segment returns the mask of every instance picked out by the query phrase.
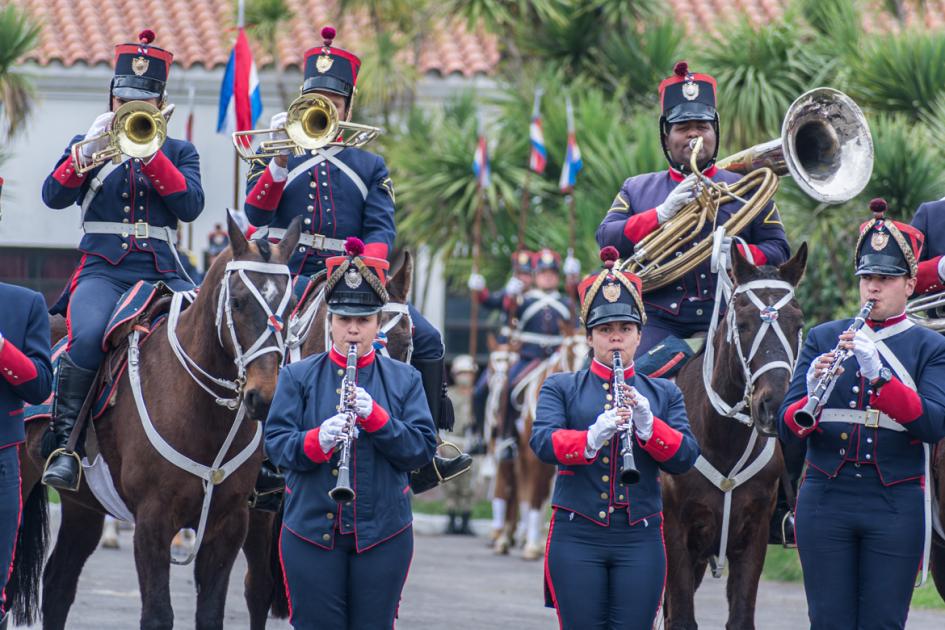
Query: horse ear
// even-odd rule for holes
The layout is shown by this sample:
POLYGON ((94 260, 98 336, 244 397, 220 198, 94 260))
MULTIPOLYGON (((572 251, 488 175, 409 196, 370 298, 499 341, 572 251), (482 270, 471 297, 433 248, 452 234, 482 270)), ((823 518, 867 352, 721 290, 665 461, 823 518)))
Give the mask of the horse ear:
POLYGON ((398 249, 392 260, 390 264, 390 270, 389 275, 393 276, 399 273, 400 270, 404 264, 406 258, 404 249, 398 249))
POLYGON ((797 287, 805 273, 808 255, 808 246, 806 241, 800 245, 792 258, 779 266, 779 273, 782 279, 797 287))
POLYGON ((233 254, 233 258, 236 259, 245 256, 248 250, 248 242, 242 231, 237 223, 227 211, 227 223, 228 235, 231 249, 233 254))
POLYGON ((301 235, 301 216, 296 216, 290 223, 285 233, 278 246, 283 259, 288 262, 297 246, 301 235))
POLYGON ((757 271, 757 267, 747 260, 742 253, 740 247, 733 241, 731 252, 732 270, 736 284, 743 284, 751 280, 757 271))
POLYGON ((396 271, 391 276, 388 282, 388 291, 391 301, 402 303, 406 302, 410 291, 413 271, 413 260, 409 250, 404 249, 398 258, 396 271))

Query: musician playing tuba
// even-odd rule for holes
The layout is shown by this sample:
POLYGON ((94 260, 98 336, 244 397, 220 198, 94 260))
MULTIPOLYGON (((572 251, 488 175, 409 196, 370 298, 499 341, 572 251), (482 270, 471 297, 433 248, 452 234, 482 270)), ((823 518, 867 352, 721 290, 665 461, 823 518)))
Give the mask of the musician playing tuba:
POLYGON ((280 545, 282 562, 295 628, 392 628, 413 550, 412 516, 408 488, 410 472, 430 460, 436 448, 436 432, 422 388, 420 374, 409 365, 378 355, 372 345, 379 328, 380 310, 389 298, 384 286, 388 262, 365 255, 364 243, 353 237, 346 243, 346 255, 328 258, 326 296, 331 336, 331 350, 283 367, 265 426, 265 446, 270 459, 285 472, 287 488, 280 545), (351 502, 337 502, 328 495, 338 485, 340 451, 349 422, 349 400, 339 403, 350 344, 357 344, 356 383, 353 405, 357 418, 349 459, 349 482, 354 498, 351 502))
POLYGON ((50 456, 42 481, 60 490, 76 490, 80 480, 80 463, 76 453, 65 450, 77 417, 104 354, 102 340, 108 319, 120 297, 138 281, 163 282, 177 292, 195 288, 183 269, 175 247, 178 224, 195 220, 205 207, 198 153, 190 142, 166 137, 166 122, 160 111, 166 100, 165 87, 173 57, 172 53, 153 45, 154 31, 144 30, 136 43, 119 44, 115 50, 115 72, 109 89, 108 112, 98 115, 86 134, 74 137, 43 184, 42 199, 47 206, 57 210, 79 205, 84 233, 78 249, 84 254, 52 313, 65 315, 70 333, 59 367, 51 422, 57 448, 50 456), (124 150, 137 154, 131 158, 124 150))
POLYGON ((874 301, 865 325, 852 332, 850 319, 830 322, 814 327, 807 336, 779 416, 781 439, 806 442, 807 470, 799 494, 797 509, 797 540, 812 628, 904 628, 916 578, 924 559, 927 567, 930 538, 928 493, 931 485, 928 466, 929 448, 945 436, 945 338, 907 319, 904 309, 916 285, 923 235, 911 226, 885 218, 886 203, 878 198, 869 203, 875 217, 861 226, 855 257, 861 305, 874 301), (821 413, 810 420, 795 412, 804 407, 839 350, 852 350, 827 393, 821 413))
POLYGON ((581 315, 593 355, 589 368, 550 376, 541 388, 530 446, 541 460, 559 467, 552 500, 553 514, 546 555, 546 605, 554 606, 563 630, 590 628, 624 628, 630 630, 650 630, 661 602, 666 571, 666 557, 662 537, 661 471, 679 475, 693 467, 700 450, 691 432, 681 391, 672 382, 635 373, 632 360, 646 320, 640 295, 640 279, 613 266, 619 254, 612 246, 601 251, 604 267, 580 282, 581 315), (632 484, 622 482, 621 442, 625 431, 632 431, 639 482, 632 484), (625 361, 624 382, 619 397, 614 388, 613 356, 616 352, 625 361), (627 407, 614 407, 620 397, 626 397, 627 407))

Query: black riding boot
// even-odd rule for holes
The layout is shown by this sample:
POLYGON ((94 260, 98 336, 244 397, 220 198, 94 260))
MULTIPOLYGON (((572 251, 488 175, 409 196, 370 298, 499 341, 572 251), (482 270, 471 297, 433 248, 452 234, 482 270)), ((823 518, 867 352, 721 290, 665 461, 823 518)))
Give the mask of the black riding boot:
POLYGON ((474 535, 474 533, 470 527, 470 512, 466 511, 461 514, 461 523, 456 533, 460 535, 474 535))
POLYGON ((448 520, 446 528, 444 534, 448 535, 452 535, 457 533, 457 514, 451 510, 447 515, 448 516, 448 520))
MULTIPOLYGON (((444 358, 433 360, 419 360, 415 359, 411 362, 421 374, 422 385, 427 398, 435 426, 439 429, 452 430, 454 419, 452 404, 446 394, 445 363, 444 358)), ((431 462, 411 473, 410 487, 415 494, 419 494, 469 470, 472 464, 472 458, 463 452, 453 458, 446 458, 435 455, 431 462)))
POLYGON ((264 459, 257 478, 253 495, 250 501, 250 507, 261 511, 278 512, 282 503, 285 484, 284 478, 275 465, 268 459, 264 459))
MULTIPOLYGON (((76 491, 79 487, 81 470, 79 456, 76 452, 69 452, 65 450, 79 413, 96 375, 96 371, 82 368, 76 365, 67 353, 63 353, 58 367, 57 386, 52 413, 52 428, 55 438, 56 448, 49 457, 42 478, 43 483, 59 490, 76 491)), ((77 450, 82 449, 84 438, 84 430, 77 443, 77 450)))

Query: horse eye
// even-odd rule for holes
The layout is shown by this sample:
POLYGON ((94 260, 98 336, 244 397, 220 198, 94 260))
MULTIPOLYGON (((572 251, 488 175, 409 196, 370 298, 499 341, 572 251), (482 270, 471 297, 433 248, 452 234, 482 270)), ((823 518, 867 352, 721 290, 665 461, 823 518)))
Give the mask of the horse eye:
POLYGON ((231 307, 236 310, 240 310, 243 306, 243 302, 238 298, 235 297, 231 299, 231 307))

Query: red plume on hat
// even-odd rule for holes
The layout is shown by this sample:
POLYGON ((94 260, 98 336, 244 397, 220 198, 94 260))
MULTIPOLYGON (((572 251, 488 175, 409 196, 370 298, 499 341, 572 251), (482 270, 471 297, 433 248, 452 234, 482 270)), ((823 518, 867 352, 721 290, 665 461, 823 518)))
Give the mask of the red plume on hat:
POLYGON ((361 239, 352 236, 347 238, 344 244, 345 252, 350 256, 359 256, 363 254, 365 248, 365 244, 361 239))
POLYGON ((888 209, 888 204, 883 198, 875 198, 870 201, 869 207, 870 211, 874 214, 874 218, 878 220, 883 219, 888 209))
POLYGON ((674 69, 674 74, 681 78, 685 78, 689 73, 689 69, 687 61, 680 61, 675 64, 674 69))
POLYGON ((600 249, 600 258, 605 268, 611 269, 619 258, 619 252, 616 247, 610 245, 600 249))
POLYGON ((145 29, 139 33, 138 38, 140 42, 145 45, 151 44, 154 40, 156 36, 153 30, 149 29, 145 29))
POLYGON ((336 29, 330 26, 325 26, 321 31, 321 35, 324 41, 324 47, 330 47, 333 41, 336 36, 336 29))

